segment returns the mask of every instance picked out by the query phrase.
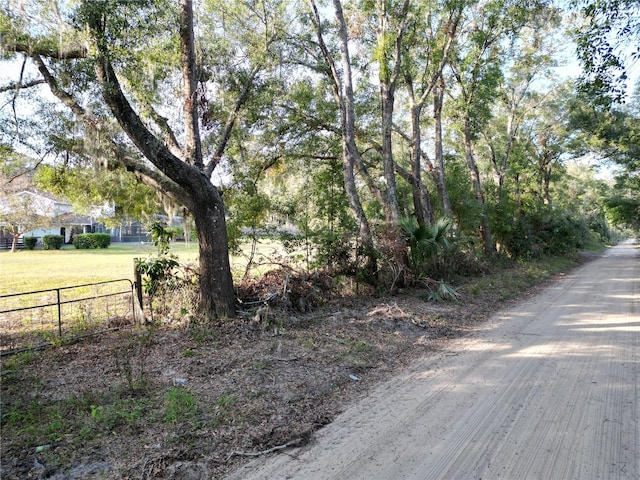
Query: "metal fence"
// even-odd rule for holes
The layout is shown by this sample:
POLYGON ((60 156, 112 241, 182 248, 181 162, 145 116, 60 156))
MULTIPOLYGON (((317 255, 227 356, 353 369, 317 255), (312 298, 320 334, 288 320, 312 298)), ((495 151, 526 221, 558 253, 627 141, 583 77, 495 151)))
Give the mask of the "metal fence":
POLYGON ((127 278, 116 280, 4 295, 0 295, 0 356, 62 343, 133 325, 136 320, 136 296, 133 282, 127 278))

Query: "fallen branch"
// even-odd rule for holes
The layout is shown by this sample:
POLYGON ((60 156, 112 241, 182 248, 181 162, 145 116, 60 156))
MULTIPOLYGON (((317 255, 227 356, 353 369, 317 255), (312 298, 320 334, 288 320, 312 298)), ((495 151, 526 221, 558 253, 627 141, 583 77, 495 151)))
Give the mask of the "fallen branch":
POLYGON ((279 293, 275 292, 273 293, 272 293, 264 299, 262 300, 248 302, 244 302, 240 301, 240 303, 244 306, 263 304, 267 304, 276 298, 277 298, 278 294, 279 293))
POLYGON ((299 360, 302 358, 304 358, 309 355, 307 353, 303 354, 304 355, 293 357, 288 358, 278 357, 268 357, 268 361, 269 360, 284 362, 291 362, 299 360))
POLYGON ((302 438, 297 438, 284 444, 280 445, 261 451, 255 452, 251 452, 233 451, 229 454, 225 460, 225 464, 226 463, 235 456, 246 456, 255 457, 259 456, 264 455, 288 448, 292 446, 295 446, 301 442, 302 438))

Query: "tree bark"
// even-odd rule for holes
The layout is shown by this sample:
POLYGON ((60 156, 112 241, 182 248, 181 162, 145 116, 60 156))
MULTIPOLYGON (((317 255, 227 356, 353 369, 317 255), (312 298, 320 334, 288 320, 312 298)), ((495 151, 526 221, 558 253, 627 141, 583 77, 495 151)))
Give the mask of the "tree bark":
POLYGON ((191 0, 180 0, 180 33, 181 55, 184 94, 183 113, 185 121, 185 137, 186 135, 184 159, 187 163, 194 165, 202 171, 203 163, 199 127, 199 122, 197 104, 197 83, 198 77, 196 68, 195 51, 195 42, 193 28, 193 9, 191 0))
POLYGON ((471 125, 470 124, 471 120, 467 114, 464 121, 464 139, 465 155, 468 167, 471 174, 475 197, 481 211, 481 236, 485 253, 490 256, 495 253, 495 248, 493 241, 487 213, 479 170, 473 154, 472 143, 471 125))
MULTIPOLYGON (((90 22, 89 27, 97 43, 96 72, 105 102, 124 131, 139 150, 151 163, 178 186, 176 196, 192 213, 198 234, 200 271, 199 312, 206 320, 233 315, 235 311, 235 296, 230 268, 224 207, 221 194, 202 170, 202 155, 198 156, 200 139, 197 133, 197 110, 195 104, 184 108, 186 124, 191 124, 190 144, 185 148, 185 158, 177 158, 167 146, 150 132, 133 109, 125 96, 109 59, 109 49, 104 36, 104 19, 93 17, 90 22)), ((191 5, 190 0, 183 0, 181 7, 181 36, 193 31, 191 5)), ((192 39, 181 39, 181 46, 188 50, 194 48, 192 39)), ((189 64, 195 57, 193 52, 183 52, 183 59, 189 64)), ((193 65, 183 67, 183 72, 189 76, 196 74, 193 65)), ((190 77, 187 82, 194 84, 190 77)))
POLYGON ((381 121, 383 172, 386 185, 385 191, 386 195, 385 214, 387 222, 394 228, 399 224, 400 216, 400 210, 397 195, 397 184, 395 174, 395 163, 393 155, 392 133, 393 129, 393 117, 395 102, 395 93, 402 60, 402 44, 408 17, 409 1, 405 0, 402 6, 400 25, 394 39, 393 56, 391 60, 386 57, 386 44, 390 32, 389 17, 387 10, 387 2, 381 2, 379 14, 378 35, 379 48, 381 51, 379 61, 379 73, 381 108, 382 106, 381 121))
POLYGON ((441 85, 435 88, 434 93, 434 110, 435 150, 435 175, 437 188, 441 199, 444 215, 448 218, 453 218, 451 206, 445 179, 445 170, 443 148, 442 119, 442 110, 444 95, 444 86, 441 80, 441 85))
POLYGON ((340 0, 333 0, 335 13, 339 28, 339 38, 343 76, 339 74, 332 56, 325 44, 320 25, 321 25, 316 5, 314 0, 310 0, 318 41, 322 54, 330 69, 330 77, 336 101, 339 106, 341 117, 342 156, 342 171, 345 191, 350 208, 359 227, 359 237, 362 244, 366 261, 365 271, 368 278, 371 282, 375 282, 377 266, 373 237, 369 223, 358 193, 355 180, 355 168, 356 164, 362 163, 355 139, 355 110, 350 57, 348 46, 347 28, 340 0))
POLYGON ((421 226, 425 226, 433 222, 433 213, 426 185, 422 181, 422 164, 421 159, 422 155, 421 144, 421 131, 420 120, 422 108, 422 104, 411 104, 412 146, 411 144, 412 154, 412 175, 413 179, 412 186, 412 195, 416 219, 421 226))
POLYGON ((385 202, 384 206, 386 219, 389 224, 395 226, 399 224, 400 212, 397 196, 397 184, 395 176, 395 169, 392 145, 392 127, 393 121, 394 99, 393 89, 389 85, 381 84, 382 122, 382 149, 383 167, 385 183, 385 202))
POLYGON ((199 311, 205 314, 209 314, 209 319, 227 317, 235 314, 235 294, 230 267, 224 203, 220 192, 208 181, 203 181, 199 183, 201 189, 194 198, 194 203, 189 209, 193 217, 198 237, 199 251, 199 311))
MULTIPOLYGON (((410 63, 415 49, 428 49, 430 61, 419 65, 419 69, 409 68, 404 69, 405 84, 409 98, 412 129, 412 145, 413 167, 412 172, 418 181, 413 184, 419 191, 423 186, 421 175, 421 159, 424 155, 421 146, 421 128, 420 121, 423 108, 430 95, 434 94, 435 167, 430 170, 435 180, 439 194, 442 200, 444 215, 452 219, 450 203, 444 179, 444 166, 442 150, 442 100, 444 93, 444 84, 442 73, 445 66, 449 61, 449 55, 461 16, 461 10, 459 6, 452 5, 452 9, 447 16, 443 16, 438 28, 430 32, 423 43, 418 42, 417 46, 408 46, 404 54, 409 57, 410 63), (439 33, 443 35, 442 52, 441 58, 437 63, 433 63, 440 50, 433 50, 439 33), (414 86, 415 82, 419 90, 416 90, 414 86)), ((430 202, 425 203, 423 198, 422 213, 415 213, 419 224, 425 224, 427 219, 433 222, 433 209, 430 202)), ((414 208, 419 212, 418 200, 420 193, 413 190, 414 208)), ((429 162, 428 167, 434 167, 429 162)))

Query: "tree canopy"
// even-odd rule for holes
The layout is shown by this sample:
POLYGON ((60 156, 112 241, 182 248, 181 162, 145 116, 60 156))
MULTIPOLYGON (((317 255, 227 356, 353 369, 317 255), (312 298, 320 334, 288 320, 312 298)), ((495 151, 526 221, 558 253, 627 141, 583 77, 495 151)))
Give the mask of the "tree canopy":
POLYGON ((42 164, 40 178, 52 191, 72 193, 79 202, 110 200, 137 216, 163 205, 187 211, 194 221, 200 250, 200 311, 206 319, 232 314, 236 306, 228 252, 243 232, 273 231, 314 248, 316 262, 382 287, 411 281, 410 241, 401 225, 413 225, 412 231, 426 231, 445 216, 462 249, 473 254, 519 256, 566 251, 607 235, 602 228, 590 229, 607 209, 610 221, 619 223, 636 193, 638 109, 616 110, 598 99, 620 95, 615 82, 596 80, 623 63, 617 46, 638 36, 634 2, 575 2, 585 17, 578 32, 578 51, 597 89, 578 95, 569 79, 556 77, 557 47, 564 34, 561 18, 567 14, 546 1, 498 0, 309 1, 263 0, 253 2, 231 1, 109 0, 70 2, 51 0, 11 3, 0 15, 3 62, 16 67, 0 88, 4 101, 0 117, 2 143, 26 152, 42 164), (603 181, 590 176, 595 192, 582 211, 564 200, 575 172, 566 165, 588 152, 612 159, 626 170, 607 201, 601 194, 603 181), (600 29, 599 18, 608 18, 608 28, 600 29))

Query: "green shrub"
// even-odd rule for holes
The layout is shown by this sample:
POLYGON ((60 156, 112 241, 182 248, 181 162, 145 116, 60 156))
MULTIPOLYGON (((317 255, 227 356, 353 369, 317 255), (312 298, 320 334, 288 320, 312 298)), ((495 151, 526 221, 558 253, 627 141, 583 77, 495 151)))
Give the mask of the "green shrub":
POLYGON ((42 237, 43 245, 44 250, 53 250, 51 249, 59 250, 64 242, 64 237, 60 235, 46 235, 42 237))
POLYGON ((432 224, 426 225, 419 225, 417 221, 414 217, 406 217, 401 219, 400 225, 406 241, 409 247, 411 267, 416 271, 421 269, 428 260, 438 255, 442 250, 446 250, 449 246, 447 236, 451 228, 451 220, 442 217, 432 224))
POLYGON ((92 245, 92 241, 91 234, 86 233, 82 234, 75 234, 73 240, 73 244, 76 249, 87 249, 94 248, 92 245))
POLYGON ((106 233, 86 233, 82 234, 78 234, 74 236, 73 244, 76 249, 88 249, 107 248, 111 242, 110 235, 106 233))
POLYGON ((25 247, 29 250, 34 250, 35 246, 36 246, 38 239, 37 237, 29 236, 25 236, 23 239, 25 247))
POLYGON ((94 236, 93 237, 98 249, 99 248, 104 249, 109 247, 111 243, 111 238, 109 234, 107 233, 96 233, 92 235, 94 236))
POLYGON ((145 259, 135 259, 135 265, 137 269, 144 277, 143 282, 143 286, 146 293, 152 296, 163 286, 171 289, 175 284, 175 278, 171 273, 173 269, 179 265, 177 258, 173 255, 167 253, 159 255, 151 256, 145 259))

